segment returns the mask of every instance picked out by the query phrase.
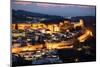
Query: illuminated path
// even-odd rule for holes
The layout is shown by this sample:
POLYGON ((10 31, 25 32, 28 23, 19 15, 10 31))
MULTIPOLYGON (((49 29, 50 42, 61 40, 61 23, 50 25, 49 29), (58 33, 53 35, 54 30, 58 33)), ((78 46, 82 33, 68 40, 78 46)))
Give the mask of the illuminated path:
MULTIPOLYGON (((83 42, 89 38, 89 37, 93 36, 92 32, 90 30, 86 30, 85 33, 76 39, 72 39, 68 41, 64 41, 57 43, 46 43, 45 45, 47 49, 52 49, 50 50, 55 49, 60 49, 69 48, 73 48, 73 45, 77 39, 79 42, 83 42)), ((19 53, 23 51, 23 52, 26 51, 34 51, 38 49, 42 49, 43 47, 43 45, 39 45, 41 44, 37 45, 32 46, 32 45, 21 47, 13 47, 12 49, 12 53, 19 53)))
MULTIPOLYGON (((18 53, 22 51, 34 51, 40 49, 44 48, 43 47, 43 45, 33 45, 35 46, 30 45, 28 46, 20 47, 16 47, 12 48, 12 53, 18 53)), ((60 49, 69 48, 73 48, 73 45, 69 46, 65 45, 67 44, 61 43, 47 43, 46 46, 47 49, 60 49)))

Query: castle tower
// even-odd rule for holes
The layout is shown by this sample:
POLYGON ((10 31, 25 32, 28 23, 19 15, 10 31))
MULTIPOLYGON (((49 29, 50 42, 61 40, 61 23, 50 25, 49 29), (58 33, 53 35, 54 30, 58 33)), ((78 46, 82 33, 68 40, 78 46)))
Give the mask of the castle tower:
POLYGON ((81 27, 84 27, 84 23, 83 19, 79 19, 81 20, 79 22, 81 27))

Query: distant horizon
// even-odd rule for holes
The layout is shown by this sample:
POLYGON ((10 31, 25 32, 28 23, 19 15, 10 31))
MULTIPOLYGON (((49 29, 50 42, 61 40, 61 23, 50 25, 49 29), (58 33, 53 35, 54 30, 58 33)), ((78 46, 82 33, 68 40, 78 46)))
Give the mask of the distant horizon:
MULTIPOLYGON (((35 12, 24 10, 19 9, 22 11, 30 12, 33 13, 37 13, 41 14, 50 15, 50 14, 43 13, 35 12)), ((67 17, 81 17, 81 15, 78 16, 60 16, 66 18, 67 17)), ((19 10, 12 9, 12 10, 19 11, 19 10)), ((61 15, 54 15, 55 16, 59 16, 61 15)), ((90 15, 85 15, 88 16, 90 15)), ((94 16, 95 18, 95 15, 94 16)), ((53 15, 52 15, 52 16, 53 16, 53 15)))
POLYGON ((12 2, 12 9, 15 10, 21 10, 25 11, 38 13, 50 15, 54 15, 58 16, 69 17, 84 16, 96 16, 96 7, 94 6, 78 5, 74 5, 70 4, 72 5, 66 4, 62 4, 48 3, 42 3, 28 2, 12 2))

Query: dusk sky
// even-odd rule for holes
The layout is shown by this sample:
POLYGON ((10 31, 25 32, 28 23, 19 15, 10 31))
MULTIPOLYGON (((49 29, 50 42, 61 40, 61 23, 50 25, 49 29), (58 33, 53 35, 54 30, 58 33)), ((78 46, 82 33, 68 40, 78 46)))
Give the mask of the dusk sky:
POLYGON ((67 5, 61 4, 56 4, 42 3, 27 2, 13 2, 12 5, 12 9, 19 10, 23 10, 27 11, 40 13, 52 15, 57 15, 66 17, 71 16, 95 16, 95 11, 96 13, 95 6, 87 6, 73 5, 69 5, 65 4, 67 5))

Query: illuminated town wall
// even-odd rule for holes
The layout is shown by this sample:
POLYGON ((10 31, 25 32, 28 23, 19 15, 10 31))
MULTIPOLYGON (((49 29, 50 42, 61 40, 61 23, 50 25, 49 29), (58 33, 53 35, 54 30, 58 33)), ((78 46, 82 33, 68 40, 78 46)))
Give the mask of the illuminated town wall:
MULTIPOLYGON (((38 29, 43 28, 48 29, 52 32, 54 32, 59 31, 59 27, 58 24, 49 24, 47 25, 43 23, 35 23, 31 24, 23 23, 18 23, 17 26, 19 27, 17 28, 23 30, 29 28, 34 29, 38 29)), ((16 24, 12 24, 12 30, 14 30, 16 25, 16 24)))
MULTIPOLYGON (((24 30, 29 28, 34 29, 46 29, 50 30, 48 31, 52 33, 55 32, 59 32, 60 31, 60 27, 65 24, 69 24, 71 25, 71 22, 69 21, 64 20, 66 21, 62 22, 58 23, 60 24, 51 24, 37 23, 24 23, 12 24, 12 30, 17 29, 15 28, 17 24, 18 29, 24 30)), ((76 22, 73 24, 74 26, 75 29, 77 26, 83 27, 84 26, 84 22, 81 18, 79 22, 76 22)), ((68 26, 70 25, 66 25, 68 26)))

